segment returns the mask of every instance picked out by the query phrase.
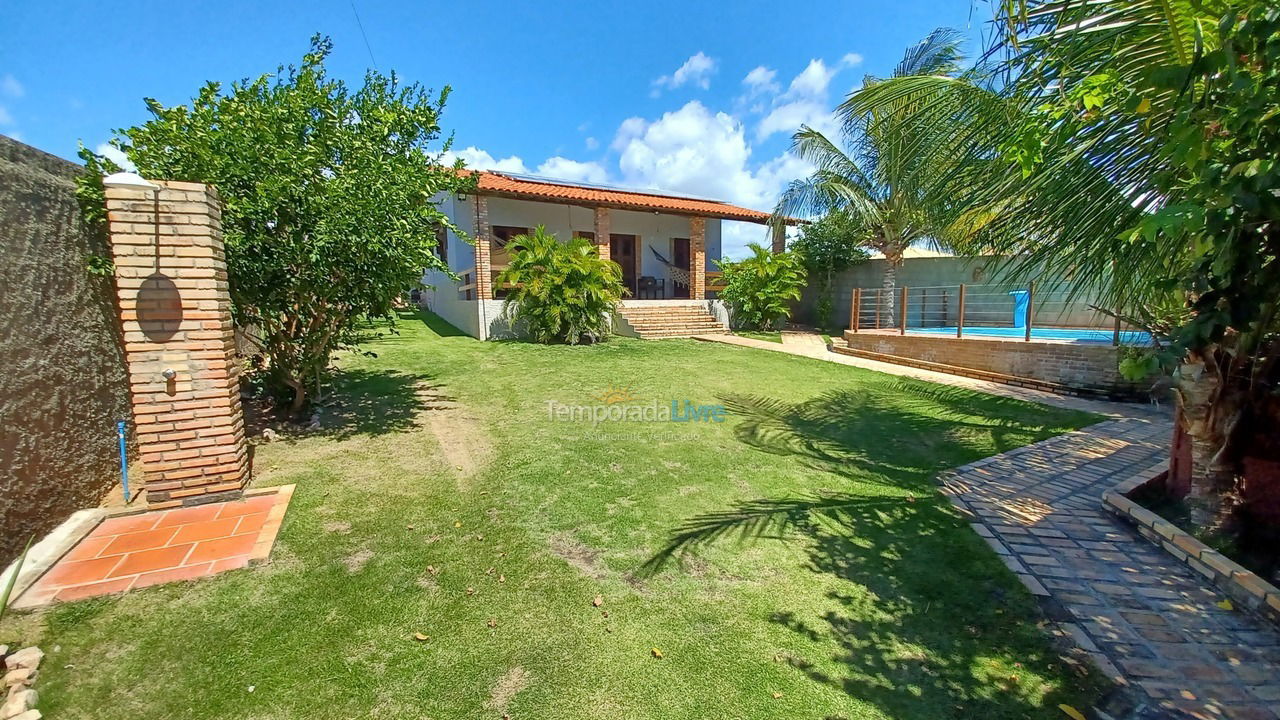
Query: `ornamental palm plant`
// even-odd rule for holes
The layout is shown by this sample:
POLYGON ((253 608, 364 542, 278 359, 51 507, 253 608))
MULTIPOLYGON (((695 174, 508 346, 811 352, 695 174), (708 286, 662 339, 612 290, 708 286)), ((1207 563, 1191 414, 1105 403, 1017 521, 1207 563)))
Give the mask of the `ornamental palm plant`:
POLYGON ((503 317, 515 326, 522 326, 532 339, 541 343, 564 342, 571 344, 597 341, 609 334, 612 317, 624 292, 621 269, 616 263, 600 258, 597 249, 586 239, 574 238, 563 244, 541 226, 537 226, 531 234, 513 237, 507 246, 511 254, 509 265, 496 279, 497 284, 510 286, 503 308, 503 317))
MULTIPOLYGON (((918 175, 890 141, 899 135, 892 130, 904 108, 894 108, 884 112, 853 115, 843 106, 836 112, 843 122, 841 137, 833 139, 805 125, 793 137, 793 152, 817 167, 810 177, 792 182, 780 198, 774 213, 775 223, 785 217, 816 217, 838 212, 847 218, 844 224, 856 228, 861 244, 882 253, 887 261, 882 281, 884 296, 880 309, 893 323, 897 271, 902 264, 905 250, 916 242, 925 241, 936 246, 946 244, 945 232, 930 223, 918 175)), ((924 75, 955 76, 964 58, 960 50, 961 35, 952 29, 938 29, 907 51, 891 77, 896 78, 924 75)), ((864 87, 873 87, 885 81, 869 75, 864 80, 864 87)))
POLYGON ((996 18, 1005 31, 989 51, 985 65, 966 77, 908 76, 873 85, 852 96, 842 109, 848 118, 899 117, 882 139, 886 152, 904 159, 935 223, 966 228, 958 249, 992 251, 1006 260, 999 274, 1014 280, 1050 267, 1065 275, 1070 291, 1101 290, 1101 303, 1143 323, 1174 294, 1184 305, 1168 324, 1167 343, 1151 358, 1174 372, 1184 428, 1192 440, 1192 506, 1195 522, 1211 529, 1230 529, 1242 458, 1250 452, 1270 454, 1252 428, 1275 422, 1280 290, 1280 175, 1274 162, 1280 150, 1275 108, 1280 107, 1280 11, 1268 0, 1003 0, 996 18), (934 164, 954 169, 943 177, 926 169, 934 164))

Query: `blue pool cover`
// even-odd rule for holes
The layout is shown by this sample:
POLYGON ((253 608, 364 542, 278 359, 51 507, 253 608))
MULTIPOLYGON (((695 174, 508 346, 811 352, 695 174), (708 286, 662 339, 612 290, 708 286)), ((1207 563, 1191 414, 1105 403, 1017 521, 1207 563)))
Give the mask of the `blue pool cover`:
MULTIPOLYGON (((1031 339, 1065 342, 1111 344, 1113 340, 1113 330, 1099 329, 1037 327, 1032 327, 1031 339)), ((963 332, 964 336, 984 336, 1023 339, 1026 331, 1024 327, 972 327, 966 326, 963 332)), ((1121 331, 1120 342, 1126 345, 1148 345, 1152 342, 1150 334, 1144 331, 1121 331)), ((907 333, 944 334, 954 336, 958 328, 953 327, 908 328, 907 333)))

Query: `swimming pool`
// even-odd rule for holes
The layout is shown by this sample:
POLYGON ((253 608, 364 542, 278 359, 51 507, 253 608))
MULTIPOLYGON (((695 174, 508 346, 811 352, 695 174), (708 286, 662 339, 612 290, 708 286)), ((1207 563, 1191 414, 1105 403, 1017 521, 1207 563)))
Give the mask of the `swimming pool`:
MULTIPOLYGON (((1041 327, 1032 327, 1031 340, 1098 344, 1112 344, 1114 331, 1101 329, 1041 327)), ((1020 339, 1025 339, 1026 329, 1021 327, 980 327, 966 326, 963 331, 964 337, 981 336, 1020 339)), ((1148 345, 1152 342, 1150 334, 1144 331, 1121 331, 1120 342, 1125 345, 1148 345)), ((907 334, 956 335, 957 328, 953 327, 907 328, 907 334)))

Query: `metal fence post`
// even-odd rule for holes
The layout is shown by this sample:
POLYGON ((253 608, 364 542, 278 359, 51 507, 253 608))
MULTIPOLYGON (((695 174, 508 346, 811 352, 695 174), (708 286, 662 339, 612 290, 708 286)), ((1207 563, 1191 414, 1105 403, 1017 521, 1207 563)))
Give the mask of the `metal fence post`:
POLYGON ((881 328, 881 309, 883 302, 883 288, 877 288, 876 295, 875 318, 875 329, 878 330, 881 328))
POLYGON ((901 289, 901 295, 899 311, 899 323, 900 335, 905 335, 906 330, 907 312, 908 287, 904 285, 901 289))
POLYGON ((966 286, 964 283, 959 285, 958 301, 957 305, 958 311, 957 338, 963 337, 963 333, 965 310, 966 286))
POLYGON ((1027 290, 1027 305, 1025 321, 1025 341, 1030 342, 1032 337, 1034 306, 1034 282, 1029 282, 1027 290))
POLYGON ((853 288, 851 307, 851 314, 850 327, 853 333, 857 333, 859 329, 860 323, 861 288, 853 288))

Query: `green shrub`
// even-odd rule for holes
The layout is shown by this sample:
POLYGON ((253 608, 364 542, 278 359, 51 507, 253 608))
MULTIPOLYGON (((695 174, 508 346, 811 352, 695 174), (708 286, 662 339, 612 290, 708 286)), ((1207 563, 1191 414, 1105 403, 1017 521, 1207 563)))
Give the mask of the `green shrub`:
POLYGON ((719 263, 725 288, 719 295, 730 307, 734 326, 750 329, 776 328, 791 315, 791 302, 800 299, 806 275, 803 259, 794 252, 775 253, 759 244, 752 243, 748 246, 753 254, 744 260, 736 262, 723 261, 719 263))
POLYGON ((511 252, 510 265, 496 278, 499 285, 511 285, 503 306, 503 317, 514 325, 521 325, 534 341, 542 343, 565 342, 572 344, 597 341, 609 334, 612 316, 624 292, 621 268, 615 263, 601 258, 591 241, 577 237, 563 244, 539 225, 532 234, 516 236, 507 244, 511 252))

